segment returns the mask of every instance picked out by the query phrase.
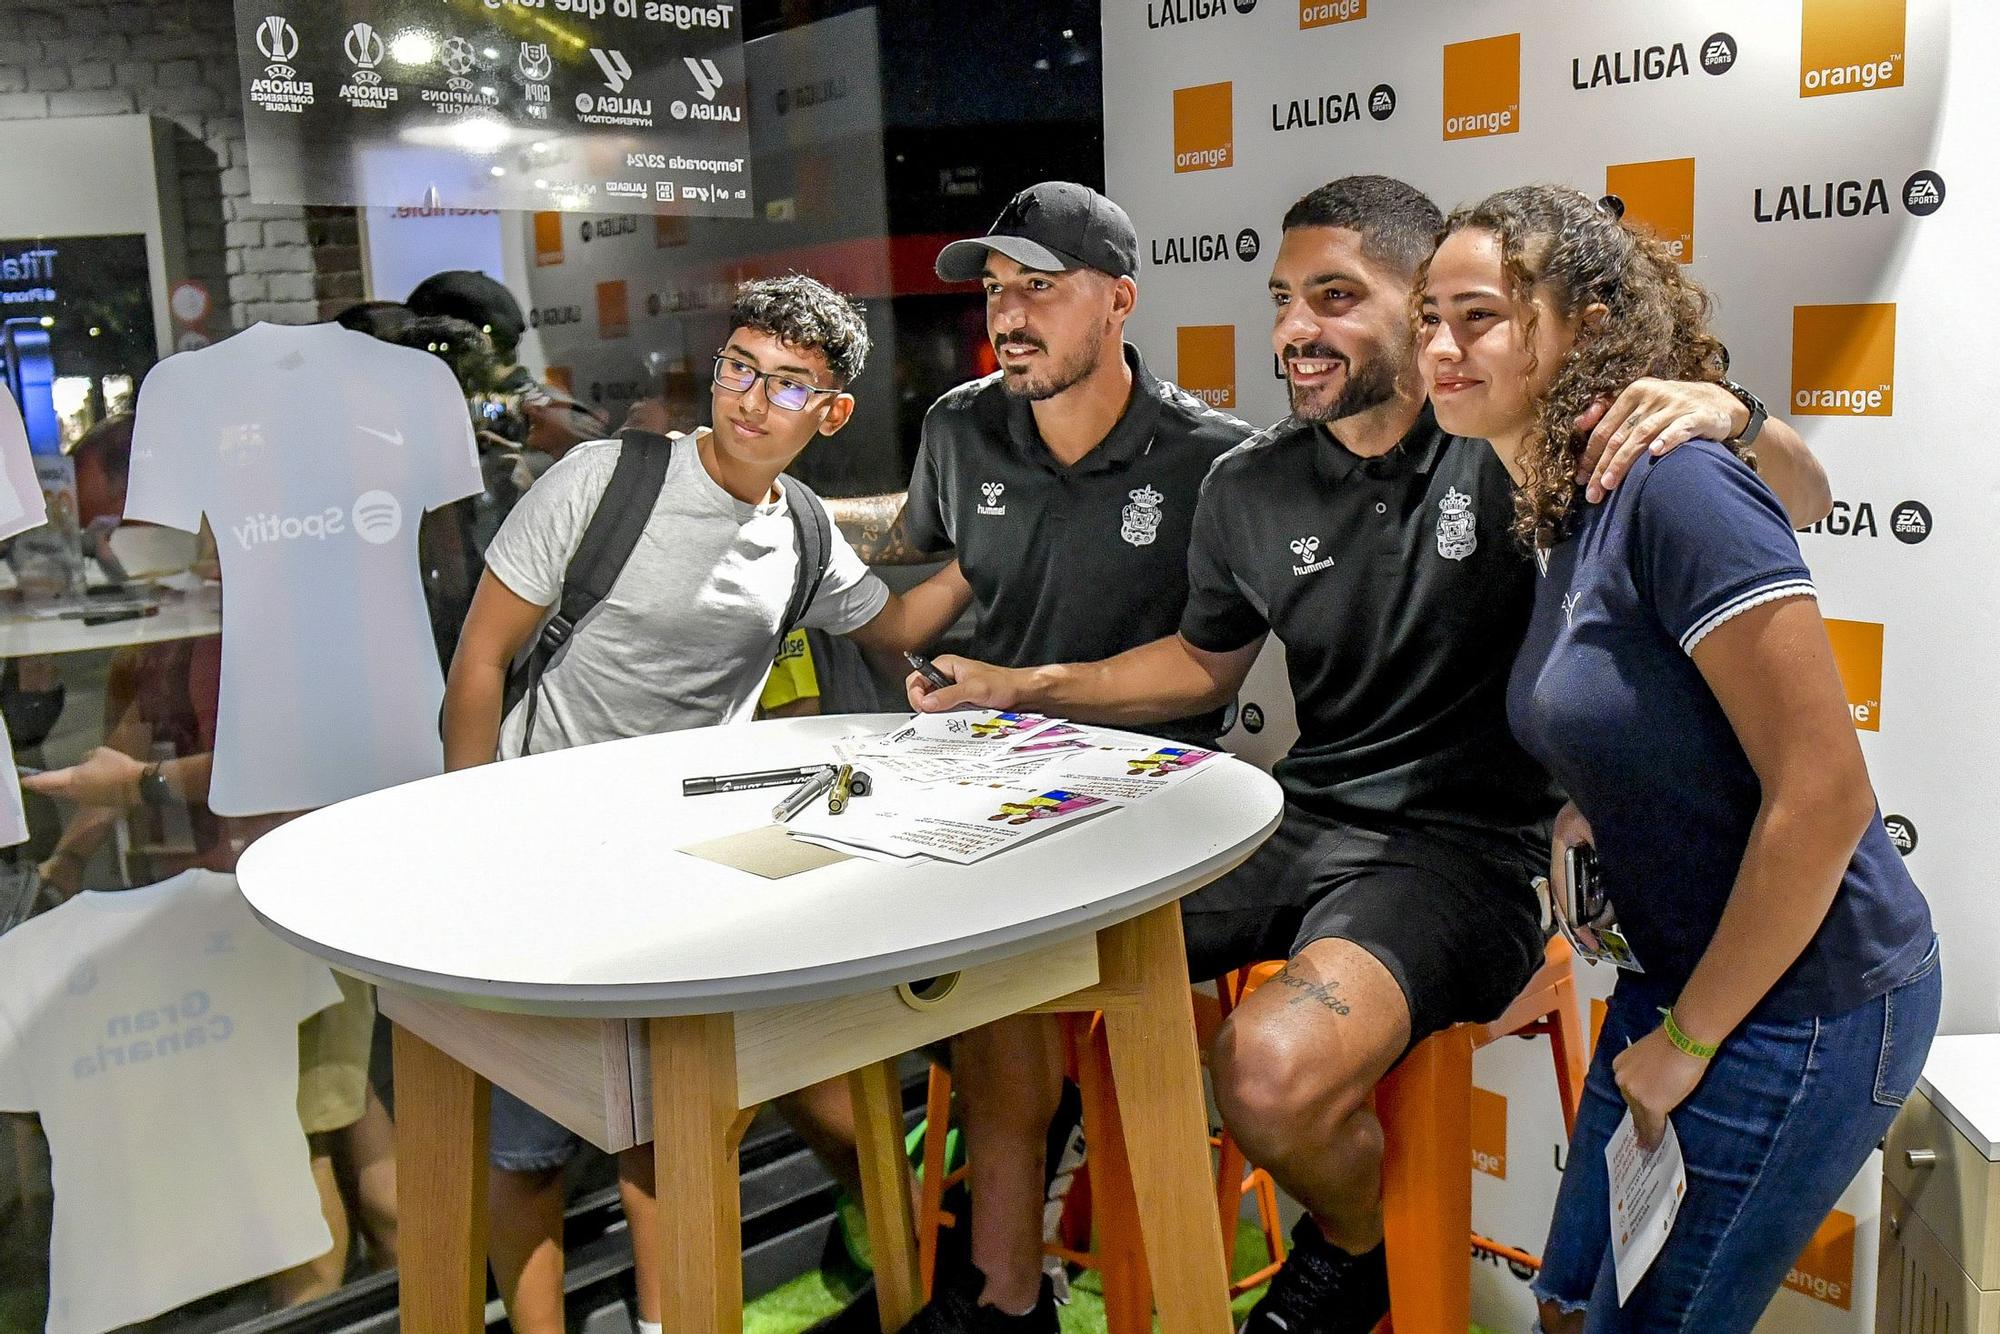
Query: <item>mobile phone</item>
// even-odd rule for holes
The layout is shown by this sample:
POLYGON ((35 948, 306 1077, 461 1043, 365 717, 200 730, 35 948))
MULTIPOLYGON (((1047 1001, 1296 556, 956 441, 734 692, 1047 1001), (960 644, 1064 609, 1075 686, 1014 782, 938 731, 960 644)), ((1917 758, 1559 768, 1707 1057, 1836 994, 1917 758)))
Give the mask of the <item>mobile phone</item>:
POLYGON ((1586 843, 1568 846, 1565 851, 1565 866, 1568 894, 1568 917, 1573 925, 1584 927, 1597 925, 1606 912, 1608 898, 1603 883, 1595 849, 1586 843))
POLYGON ((929 658, 922 654, 912 651, 905 651, 904 656, 914 670, 918 673, 934 688, 944 688, 956 683, 934 665, 929 658))

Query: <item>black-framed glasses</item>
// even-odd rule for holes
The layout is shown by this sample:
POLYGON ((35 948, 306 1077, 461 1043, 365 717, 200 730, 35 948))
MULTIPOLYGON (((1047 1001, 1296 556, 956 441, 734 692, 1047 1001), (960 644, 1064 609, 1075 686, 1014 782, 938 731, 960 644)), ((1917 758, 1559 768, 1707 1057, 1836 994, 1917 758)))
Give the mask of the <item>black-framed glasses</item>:
POLYGON ((773 406, 792 412, 804 411, 816 395, 839 393, 838 389, 812 385, 778 373, 761 371, 749 364, 726 353, 717 353, 714 359, 713 380, 716 385, 737 394, 748 393, 760 379, 765 382, 767 398, 773 406))

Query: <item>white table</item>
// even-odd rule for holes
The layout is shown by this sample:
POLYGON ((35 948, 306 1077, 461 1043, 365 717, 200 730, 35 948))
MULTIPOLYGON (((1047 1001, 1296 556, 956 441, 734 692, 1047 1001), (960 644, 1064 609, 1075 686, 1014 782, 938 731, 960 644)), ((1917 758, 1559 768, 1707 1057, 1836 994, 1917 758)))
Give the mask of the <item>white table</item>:
POLYGON ((19 658, 39 655, 108 650, 219 634, 221 630, 220 589, 208 588, 189 595, 167 597, 155 614, 86 626, 81 618, 38 617, 19 611, 0 616, 0 658, 19 658))
POLYGON ((918 1301, 894 1059, 901 1052, 1013 1013, 1103 1011, 1150 1271, 1166 1334, 1220 1334, 1228 1329, 1226 1269, 1215 1206, 1177 900, 1241 862, 1278 824, 1282 796, 1265 773, 1233 761, 1172 791, 966 868, 933 861, 903 868, 857 859, 774 881, 674 852, 673 848, 764 824, 782 789, 682 799, 682 777, 824 761, 834 738, 898 721, 886 716, 800 719, 647 737, 491 765, 364 796, 302 817, 252 844, 237 870, 246 898, 271 929, 341 969, 378 983, 396 1032, 403 1328, 459 1334, 477 1329, 484 1284, 485 1101, 491 1079, 611 1151, 653 1138, 662 1188, 664 1326, 680 1334, 741 1329, 740 1226, 736 1147, 752 1109, 774 1096, 851 1071, 884 1328, 898 1328, 918 1301), (940 976, 953 984, 914 992, 905 984, 940 976))

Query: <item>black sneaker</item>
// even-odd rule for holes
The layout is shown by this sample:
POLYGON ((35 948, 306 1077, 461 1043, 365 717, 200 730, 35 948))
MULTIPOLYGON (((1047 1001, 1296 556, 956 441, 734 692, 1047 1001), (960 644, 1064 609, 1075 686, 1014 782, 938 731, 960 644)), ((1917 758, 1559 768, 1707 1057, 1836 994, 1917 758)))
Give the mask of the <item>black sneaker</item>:
POLYGON ((978 1304, 977 1296, 984 1286, 984 1277, 972 1268, 961 1283, 936 1287, 933 1298, 904 1327, 902 1334, 1059 1334, 1057 1310, 1050 1277, 1043 1275, 1036 1307, 1024 1315, 1010 1315, 991 1305, 978 1304))
POLYGON ((1331 1245, 1309 1214, 1293 1230, 1291 1251, 1262 1298, 1239 1328, 1238 1334, 1369 1334, 1390 1309, 1384 1246, 1380 1245, 1358 1257, 1331 1245))

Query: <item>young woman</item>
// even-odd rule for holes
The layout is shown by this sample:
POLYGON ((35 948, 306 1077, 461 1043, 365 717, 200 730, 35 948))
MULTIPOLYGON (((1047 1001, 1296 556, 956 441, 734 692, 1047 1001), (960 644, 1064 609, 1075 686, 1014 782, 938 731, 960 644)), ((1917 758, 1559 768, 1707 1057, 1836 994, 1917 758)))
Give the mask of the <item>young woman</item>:
POLYGON ((1593 844, 1620 926, 1642 972, 1622 972, 1596 1052, 1536 1289, 1547 1334, 1615 1330, 1748 1331, 1919 1076, 1939 1014, 1940 977, 1929 911, 1884 830, 1806 569, 1780 506, 1738 450, 1703 440, 1646 461, 1600 505, 1587 504, 1575 479, 1581 443, 1569 425, 1591 399, 1643 377, 1720 378, 1722 350, 1706 326, 1708 299, 1658 244, 1574 190, 1543 186, 1506 190, 1454 215, 1415 289, 1421 365, 1442 427, 1489 440, 1517 483, 1515 534, 1542 567, 1533 619, 1510 680, 1510 724, 1573 799, 1557 822, 1552 872, 1560 896, 1564 847, 1593 844), (1673 1124, 1686 1160, 1689 1189, 1664 1252, 1621 1308, 1610 1250, 1604 1146, 1628 1111, 1648 1148, 1673 1124))

